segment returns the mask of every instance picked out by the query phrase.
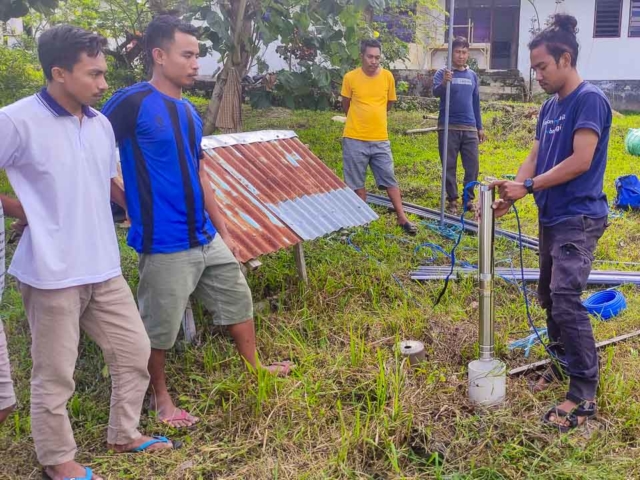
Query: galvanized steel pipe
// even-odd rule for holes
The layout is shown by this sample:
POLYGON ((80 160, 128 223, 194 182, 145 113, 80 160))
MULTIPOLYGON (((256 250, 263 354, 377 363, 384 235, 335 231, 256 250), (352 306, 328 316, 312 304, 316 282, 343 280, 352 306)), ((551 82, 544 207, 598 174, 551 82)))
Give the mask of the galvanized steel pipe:
POLYGON ((493 290, 494 270, 494 216, 492 206, 494 198, 494 190, 485 185, 480 185, 480 206, 481 216, 478 233, 479 261, 478 277, 479 281, 479 342, 480 360, 489 360, 493 358, 494 348, 494 328, 493 324, 494 314, 494 294, 493 290))

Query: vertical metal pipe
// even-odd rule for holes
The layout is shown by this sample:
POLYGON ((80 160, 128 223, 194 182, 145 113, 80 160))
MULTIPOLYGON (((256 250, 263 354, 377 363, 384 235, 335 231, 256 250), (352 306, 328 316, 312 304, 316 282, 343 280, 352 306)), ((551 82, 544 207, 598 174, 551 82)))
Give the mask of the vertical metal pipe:
MULTIPOLYGON (((448 142, 449 132, 450 103, 451 89, 451 82, 447 82, 446 89, 445 107, 444 128, 442 152, 441 151, 442 161, 441 201, 440 212, 440 226, 444 228, 444 216, 446 196, 446 179, 448 142)), ((447 67, 449 71, 452 71, 452 61, 453 49, 455 0, 450 0, 449 17, 448 44, 448 56, 447 67)))
POLYGON ((480 360, 489 360, 493 358, 494 348, 494 294, 493 290, 494 268, 494 216, 492 205, 494 198, 494 190, 485 185, 480 185, 480 205, 481 217, 478 234, 479 256, 479 288, 480 292, 479 301, 479 342, 480 360))

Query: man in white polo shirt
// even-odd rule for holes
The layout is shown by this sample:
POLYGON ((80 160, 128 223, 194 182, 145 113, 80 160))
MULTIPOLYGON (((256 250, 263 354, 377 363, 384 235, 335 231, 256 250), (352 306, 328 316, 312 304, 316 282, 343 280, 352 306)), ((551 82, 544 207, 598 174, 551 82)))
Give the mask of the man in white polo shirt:
MULTIPOLYGON (((38 53, 47 81, 47 89, 0 110, 0 168, 4 169, 24 211, 16 215, 24 231, 8 272, 17 278, 32 336, 31 419, 32 434, 38 459, 52 480, 99 478, 73 460, 77 450, 66 406, 76 387, 73 379, 81 330, 85 331, 101 348, 112 378, 111 408, 107 436, 108 445, 117 452, 125 452, 171 448, 173 444, 163 437, 151 438, 142 436, 137 430, 143 400, 149 381, 147 366, 150 353, 150 344, 130 290, 121 273, 118 246, 110 208, 110 198, 124 204, 124 199, 112 194, 112 178, 116 176, 116 145, 110 122, 100 113, 88 106, 97 102, 107 89, 105 74, 107 67, 102 51, 107 42, 101 37, 72 26, 58 26, 44 32, 39 39, 38 53)), ((0 195, 0 200, 6 205, 15 200, 0 195)))

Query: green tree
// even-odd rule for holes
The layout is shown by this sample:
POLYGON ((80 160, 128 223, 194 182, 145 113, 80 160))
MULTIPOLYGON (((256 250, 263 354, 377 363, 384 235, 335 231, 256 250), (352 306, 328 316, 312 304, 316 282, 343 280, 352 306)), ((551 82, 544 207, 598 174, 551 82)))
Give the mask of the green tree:
POLYGON ((0 21, 6 21, 12 18, 20 18, 26 15, 31 11, 48 12, 54 11, 58 4, 58 0, 0 0, 0 21))
POLYGON ((205 133, 211 133, 215 125, 229 69, 235 68, 241 79, 255 61, 260 65, 260 59, 256 57, 261 48, 278 41, 282 44, 278 51, 291 65, 296 64, 298 68, 279 74, 277 88, 290 94, 283 95, 290 107, 323 108, 328 107, 333 84, 340 81, 345 71, 354 67, 358 61, 360 40, 373 36, 377 31, 384 43, 386 63, 407 58, 408 45, 386 29, 386 25, 372 21, 375 13, 416 12, 419 8, 440 9, 436 0, 240 0, 233 2, 226 0, 212 0, 205 2, 196 9, 194 17, 205 22, 204 32, 210 43, 210 48, 221 53, 224 67, 218 78, 205 120, 205 133))

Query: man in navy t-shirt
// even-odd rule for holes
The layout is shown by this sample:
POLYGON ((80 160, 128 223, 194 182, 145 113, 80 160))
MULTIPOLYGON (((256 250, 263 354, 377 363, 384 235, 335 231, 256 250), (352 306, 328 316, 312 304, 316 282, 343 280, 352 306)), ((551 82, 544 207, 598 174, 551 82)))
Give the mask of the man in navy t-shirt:
POLYGON ((569 389, 565 401, 549 410, 544 417, 544 422, 563 432, 582 424, 596 413, 595 396, 599 378, 597 353, 589 317, 580 299, 591 269, 595 248, 607 225, 608 208, 603 183, 612 116, 612 111, 608 100, 598 88, 582 80, 576 68, 578 49, 575 18, 567 15, 556 15, 552 24, 530 43, 531 63, 539 83, 546 92, 553 95, 541 108, 537 126, 535 143, 528 157, 520 168, 515 181, 497 181, 492 184, 498 188, 501 199, 494 204, 496 216, 502 216, 512 203, 528 194, 533 194, 539 210, 540 267, 539 298, 547 313, 547 327, 555 365, 539 377, 533 391, 542 391, 555 381, 569 376, 569 389))
MULTIPOLYGON (((165 376, 165 353, 174 345, 191 293, 212 313, 215 324, 227 327, 241 355, 253 368, 258 368, 251 293, 235 256, 238 247, 230 235, 201 161, 203 124, 193 105, 182 97, 182 88, 192 85, 198 72, 199 45, 196 28, 169 15, 161 15, 150 23, 145 34, 144 45, 153 70, 152 79, 117 92, 104 107, 103 112, 112 124, 119 147, 126 197, 126 206, 131 222, 128 244, 140 254, 138 300, 141 315, 151 342, 151 356, 149 362, 151 381, 150 409, 156 412, 160 421, 173 427, 189 427, 199 419, 175 406, 168 392, 165 376)), ((286 361, 267 367, 273 373, 286 374, 291 366, 286 361)))
MULTIPOLYGON (((457 160, 459 153, 465 173, 463 186, 477 179, 479 172, 479 143, 485 140, 480 109, 479 84, 477 74, 467 66, 469 55, 469 42, 463 37, 456 37, 453 42, 453 54, 452 58, 453 72, 443 68, 436 72, 433 82, 433 92, 435 97, 440 97, 440 110, 438 124, 439 136, 438 136, 441 159, 443 159, 446 151, 447 159, 446 185, 447 205, 447 210, 452 213, 456 213, 458 209, 457 160), (450 104, 450 119, 447 146, 444 146, 444 123, 446 96, 446 84, 451 81, 450 104)), ((473 209, 473 190, 469 189, 467 208, 473 209)))

